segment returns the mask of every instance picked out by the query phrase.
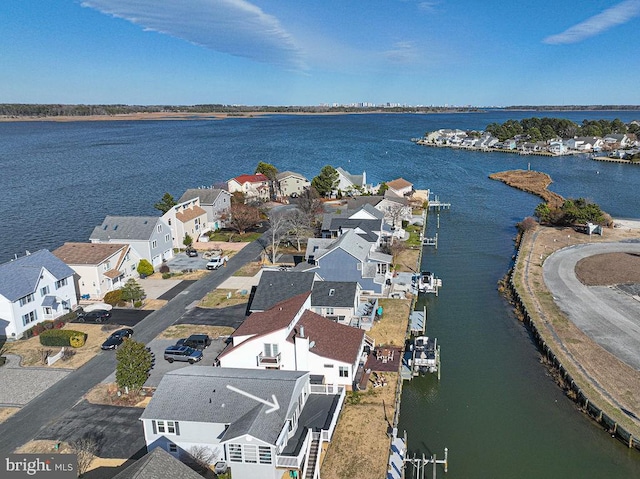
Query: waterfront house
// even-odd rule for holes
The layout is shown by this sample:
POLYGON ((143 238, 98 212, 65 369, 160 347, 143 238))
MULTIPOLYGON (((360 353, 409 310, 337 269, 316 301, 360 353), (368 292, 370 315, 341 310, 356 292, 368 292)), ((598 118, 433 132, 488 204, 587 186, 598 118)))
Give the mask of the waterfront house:
POLYGON ((161 448, 178 458, 183 457, 196 446, 212 453, 212 462, 226 461, 234 478, 280 479, 285 476, 319 478, 319 454, 331 440, 345 397, 345 388, 312 384, 310 374, 302 371, 268 370, 191 366, 166 373, 141 416, 147 450, 161 448))
POLYGON ((631 140, 627 134, 607 134, 603 139, 603 147, 608 149, 625 148, 631 146, 631 140))
POLYGON ((321 279, 313 272, 283 271, 277 271, 263 270, 259 282, 256 286, 254 291, 248 308, 250 312, 259 312, 269 310, 276 304, 292 297, 312 290, 314 282, 321 279))
POLYGON ((566 153, 567 151, 567 147, 565 143, 560 139, 555 139, 549 141, 547 149, 549 152, 555 155, 562 155, 566 153))
POLYGON ((336 189, 336 194, 338 191, 354 196, 370 191, 370 186, 366 182, 366 172, 363 172, 362 175, 353 175, 340 167, 335 169, 338 173, 338 183, 336 189))
POLYGON ((350 211, 356 211, 361 209, 364 205, 368 204, 384 214, 384 221, 390 226, 394 226, 394 223, 398 225, 403 221, 411 221, 412 217, 412 210, 409 201, 405 196, 401 197, 388 190, 381 196, 377 195, 371 196, 361 196, 349 199, 347 203, 347 209, 350 211))
POLYGON ((593 137, 576 137, 571 139, 567 140, 566 144, 569 149, 576 150, 581 152, 585 152, 596 151, 600 150, 604 144, 603 140, 601 138, 593 137))
POLYGON ((355 317, 361 303, 360 299, 361 291, 361 287, 357 282, 335 281, 315 281, 311 293, 311 310, 324 317, 342 324, 351 324, 351 320, 355 317))
POLYGON ((206 226, 208 230, 217 230, 222 228, 224 224, 223 218, 230 213, 232 194, 225 190, 216 188, 198 188, 196 189, 187 189, 178 202, 179 204, 199 197, 199 206, 205 211, 207 216, 206 221, 206 226))
POLYGON ((73 269, 76 274, 77 288, 81 297, 85 299, 102 299, 107 292, 121 288, 130 277, 138 278, 137 267, 140 257, 130 245, 113 243, 67 243, 53 251, 54 255, 73 269))
POLYGON ((498 138, 494 137, 488 133, 485 133, 480 137, 478 143, 475 145, 480 148, 491 148, 496 147, 496 146, 499 142, 498 138))
POLYGON ((46 320, 53 320, 69 312, 77 306, 78 297, 74 281, 74 271, 62 261, 46 249, 20 257, 0 265, 0 337, 18 339, 22 337, 24 332, 33 326, 46 320))
POLYGON ((336 239, 310 239, 306 254, 307 263, 301 263, 296 266, 296 270, 303 271, 315 271, 324 281, 341 281, 358 282, 362 289, 363 293, 380 295, 384 293, 386 285, 391 282, 391 272, 392 256, 377 251, 375 243, 371 243, 362 237, 354 230, 349 230, 336 239), (309 246, 315 249, 310 251, 309 246))
POLYGON ((259 173, 252 175, 243 175, 230 179, 227 183, 229 192, 232 193, 239 192, 243 193, 246 203, 269 201, 270 199, 270 191, 269 180, 264 174, 259 173))
POLYGON ((178 203, 166 212, 162 218, 170 226, 174 248, 181 248, 185 246, 184 241, 188 234, 193 241, 197 241, 200 235, 205 232, 207 221, 207 213, 200 205, 199 196, 195 198, 178 203))
POLYGON ((141 258, 148 260, 155 267, 160 266, 163 261, 167 261, 173 258, 173 243, 171 229, 163 218, 150 216, 107 216, 100 226, 95 227, 90 237, 90 243, 106 243, 129 244, 141 258))
POLYGON ((397 179, 390 181, 386 183, 388 189, 387 191, 392 193, 399 197, 405 197, 413 195, 413 184, 410 182, 402 178, 397 178, 397 179))
POLYGON ((385 213, 365 202, 359 209, 328 213, 323 214, 323 221, 321 227, 321 237, 326 238, 336 238, 350 230, 354 230, 360 235, 368 241, 374 243, 379 246, 385 237, 389 237, 391 234, 390 228, 384 224, 385 213))
POLYGON ((278 195, 282 197, 288 197, 294 195, 300 195, 304 190, 310 186, 310 181, 302 175, 291 171, 286 171, 276 174, 278 195))
POLYGON ((251 313, 231 336, 231 342, 217 358, 217 363, 222 367, 229 367, 309 371, 312 375, 322 379, 322 383, 351 387, 358 366, 362 357, 365 344, 365 335, 363 330, 344 325, 315 313, 310 310, 312 293, 309 291, 278 303, 268 310, 263 312, 251 313))
POLYGON ((515 139, 507 139, 502 142, 502 149, 511 150, 517 149, 516 148, 517 144, 515 139))

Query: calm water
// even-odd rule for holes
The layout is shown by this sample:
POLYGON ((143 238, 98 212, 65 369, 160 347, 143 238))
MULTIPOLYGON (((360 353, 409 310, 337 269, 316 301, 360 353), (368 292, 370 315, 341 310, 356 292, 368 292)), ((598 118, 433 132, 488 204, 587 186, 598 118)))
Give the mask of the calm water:
MULTIPOLYGON (((259 161, 274 163, 281 171, 292 169, 313 178, 326 163, 356 173, 367 172, 368 181, 375 183, 401 176, 413 182, 416 188, 429 188, 454 207, 440 215, 439 251, 427 250, 423 265, 443 279, 444 286, 438 298, 428 297, 429 331, 442 344, 443 374, 440 382, 428 377, 406 384, 399 427, 408 431, 410 449, 441 455, 444 447, 450 447, 450 478, 617 478, 640 477, 640 455, 623 447, 577 412, 545 373, 532 342, 496 291, 496 284, 509 267, 513 250, 514 224, 532 213, 539 199, 488 179, 489 173, 528 166, 550 174, 554 181, 551 188, 565 197, 589 197, 615 217, 639 217, 637 193, 640 186, 640 167, 595 162, 581 157, 553 158, 468 152, 415 146, 408 139, 439 128, 482 128, 491 122, 534 116, 529 112, 435 115, 366 115, 315 117, 276 116, 264 118, 209 121, 34 123, 0 123, 0 189, 3 193, 0 220, 0 262, 26 250, 53 249, 67 241, 87 241, 90 231, 107 215, 157 214, 152 205, 167 191, 178 198, 186 188, 222 182, 238 174, 252 172, 259 161)), ((637 120, 639 113, 617 112, 549 113, 579 122, 586 118, 637 120)), ((435 215, 430 216, 429 233, 435 232, 435 215)))

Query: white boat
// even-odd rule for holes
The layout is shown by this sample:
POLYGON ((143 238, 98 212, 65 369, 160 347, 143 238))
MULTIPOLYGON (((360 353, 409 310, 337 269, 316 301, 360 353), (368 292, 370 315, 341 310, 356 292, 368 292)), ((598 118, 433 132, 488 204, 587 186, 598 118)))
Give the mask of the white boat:
POLYGON ((439 361, 439 352, 436 338, 430 338, 426 336, 419 336, 414 339, 412 346, 412 372, 414 376, 421 374, 432 373, 438 371, 439 361))

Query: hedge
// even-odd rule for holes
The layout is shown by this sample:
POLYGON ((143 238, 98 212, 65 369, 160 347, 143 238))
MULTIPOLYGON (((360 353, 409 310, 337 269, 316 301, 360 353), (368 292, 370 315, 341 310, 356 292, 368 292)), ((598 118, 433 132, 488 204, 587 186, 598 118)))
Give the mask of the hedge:
POLYGON ((80 347, 84 345, 86 337, 85 333, 73 330, 57 329, 51 329, 42 332, 39 336, 41 345, 46 346, 51 346, 62 347, 67 346, 80 347))
POLYGON ((115 306, 120 302, 122 301, 122 291, 119 289, 117 289, 106 293, 103 299, 104 302, 113 306, 115 306))

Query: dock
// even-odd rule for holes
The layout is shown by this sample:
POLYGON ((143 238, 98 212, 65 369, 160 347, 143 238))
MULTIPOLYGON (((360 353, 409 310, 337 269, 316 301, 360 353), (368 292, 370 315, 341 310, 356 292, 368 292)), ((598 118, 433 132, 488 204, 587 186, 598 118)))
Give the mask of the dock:
POLYGON ((433 209, 438 211, 442 209, 450 209, 451 205, 450 203, 445 202, 441 201, 437 195, 436 194, 433 200, 429 199, 428 198, 427 204, 428 202, 428 209, 433 209))

